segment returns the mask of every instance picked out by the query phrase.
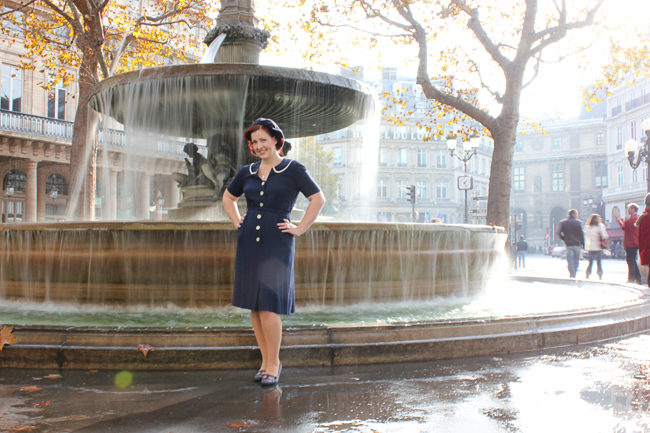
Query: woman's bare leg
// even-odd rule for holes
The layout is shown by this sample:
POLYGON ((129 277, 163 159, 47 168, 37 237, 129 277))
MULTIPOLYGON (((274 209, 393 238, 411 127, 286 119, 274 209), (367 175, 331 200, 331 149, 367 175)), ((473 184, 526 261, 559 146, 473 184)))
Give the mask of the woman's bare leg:
POLYGON ((262 364, 259 370, 266 370, 268 357, 266 338, 264 332, 262 323, 260 317, 260 312, 256 311, 251 311, 251 319, 254 330, 254 332, 258 346, 259 346, 262 357, 262 364))
POLYGON ((264 339, 265 339, 266 357, 265 369, 267 374, 274 376, 277 376, 280 364, 279 353, 282 336, 282 324, 280 315, 276 313, 267 311, 259 311, 259 317, 264 339))

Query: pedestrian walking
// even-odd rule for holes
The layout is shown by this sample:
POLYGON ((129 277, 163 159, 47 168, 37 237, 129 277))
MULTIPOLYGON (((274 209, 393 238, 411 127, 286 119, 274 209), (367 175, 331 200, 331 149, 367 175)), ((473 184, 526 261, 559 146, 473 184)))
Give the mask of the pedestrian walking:
POLYGON ((606 248, 608 236, 605 226, 601 221, 600 215, 596 214, 592 214, 589 219, 585 231, 585 244, 588 255, 589 263, 586 272, 586 278, 588 279, 590 274, 591 274, 593 262, 596 261, 597 265, 597 276, 602 280, 603 271, 601 262, 602 256, 602 250, 606 248))
POLYGON ((517 269, 517 247, 516 242, 513 241, 510 246, 510 253, 511 265, 512 269, 517 269))
MULTIPOLYGON (((638 228, 639 253, 641 265, 650 265, 650 216, 649 218, 650 210, 650 194, 647 194, 644 201, 645 205, 645 211, 640 215, 635 224, 638 228)), ((648 285, 650 288, 650 275, 648 278, 648 285)))
POLYGON ((265 385, 278 384, 282 367, 279 357, 282 334, 281 314, 293 314, 295 309, 294 274, 295 237, 305 233, 317 217, 325 202, 324 194, 303 165, 296 161, 285 158, 282 149, 284 142, 283 132, 273 120, 261 118, 256 120, 244 134, 252 154, 261 160, 241 168, 223 195, 223 206, 230 219, 237 229, 237 244, 235 270, 235 283, 232 305, 251 310, 251 318, 255 336, 262 355, 262 365, 253 378, 265 385), (300 191, 310 201, 305 213, 297 227, 290 220, 290 215, 300 191), (246 197, 247 213, 240 217, 236 201, 242 194, 246 197))
POLYGON ((521 269, 521 267, 525 268, 525 259, 528 248, 528 244, 524 239, 524 237, 522 234, 519 239, 520 240, 516 242, 517 256, 518 264, 521 269))
POLYGON ((571 278, 576 278, 576 274, 581 251, 584 246, 584 235, 582 227, 582 223, 578 218, 578 211, 574 209, 570 209, 568 214, 568 218, 560 221, 557 234, 559 238, 563 240, 566 246, 566 257, 568 270, 571 278))
POLYGON ((617 216, 616 220, 624 233, 623 244, 623 248, 625 251, 628 268, 628 283, 635 283, 642 284, 642 280, 639 268, 637 262, 637 253, 639 248, 638 233, 638 229, 635 225, 639 215, 637 214, 639 206, 635 203, 630 203, 627 208, 629 217, 625 220, 623 220, 617 216))

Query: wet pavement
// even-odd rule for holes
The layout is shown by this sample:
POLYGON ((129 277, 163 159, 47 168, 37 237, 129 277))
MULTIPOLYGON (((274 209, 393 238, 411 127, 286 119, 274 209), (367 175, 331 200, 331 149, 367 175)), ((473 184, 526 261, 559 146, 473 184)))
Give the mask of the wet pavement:
POLYGON ((325 368, 286 368, 282 374, 280 387, 266 390, 252 381, 253 371, 132 372, 0 370, 0 432, 158 432, 165 433, 210 432, 469 432, 650 432, 650 333, 605 344, 517 356, 484 357, 432 362, 325 368))
MULTIPOLYGON (((252 382, 253 370, 148 372, 144 371, 77 371, 0 369, 0 432, 142 432, 146 433, 265 432, 327 433, 332 432, 554 432, 650 432, 650 332, 603 344, 525 354, 460 359, 444 361, 341 367, 285 368, 278 388, 266 389, 252 382)), ((565 277, 566 261, 548 257, 529 255, 526 269, 514 270, 513 275, 565 277)), ((625 262, 604 260, 604 281, 624 282, 628 273, 625 262)), ((587 269, 584 260, 579 269, 587 269)))

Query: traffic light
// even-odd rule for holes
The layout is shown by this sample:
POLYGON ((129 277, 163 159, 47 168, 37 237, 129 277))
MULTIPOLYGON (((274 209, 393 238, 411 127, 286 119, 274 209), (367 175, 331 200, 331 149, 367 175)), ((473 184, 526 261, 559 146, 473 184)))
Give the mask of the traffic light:
POLYGON ((415 185, 410 185, 406 187, 407 191, 408 201, 413 204, 417 203, 416 202, 416 198, 415 185))

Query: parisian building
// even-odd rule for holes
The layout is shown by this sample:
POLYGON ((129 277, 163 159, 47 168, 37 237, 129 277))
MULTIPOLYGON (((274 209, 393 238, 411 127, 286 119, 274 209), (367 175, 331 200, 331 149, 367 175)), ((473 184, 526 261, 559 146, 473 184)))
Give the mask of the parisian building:
POLYGON ((619 216, 624 219, 627 215, 627 206, 632 203, 637 203, 640 207, 639 213, 644 209, 644 198, 648 190, 647 178, 648 174, 648 164, 642 161, 637 168, 633 171, 625 150, 625 145, 630 140, 634 140, 642 146, 646 138, 641 126, 642 122, 650 117, 650 77, 633 80, 634 84, 621 86, 611 91, 611 95, 607 99, 607 159, 610 183, 603 193, 603 198, 605 206, 605 220, 611 235, 618 238, 622 237, 622 232, 616 222, 616 217, 619 216))
MULTIPOLYGON (((426 115, 431 103, 425 99, 420 87, 412 78, 398 76, 397 68, 383 68, 381 80, 365 82, 374 87, 380 95, 387 94, 408 101, 407 107, 414 107, 412 115, 401 114, 405 124, 398 126, 385 120, 381 121, 379 128, 379 149, 369 162, 367 149, 363 148, 364 126, 361 121, 343 130, 318 136, 316 141, 326 149, 333 152, 334 160, 330 169, 341 178, 340 192, 333 201, 338 210, 337 218, 364 221, 410 222, 413 207, 408 198, 408 186, 415 186, 416 199, 414 220, 420 222, 440 221, 446 223, 463 223, 465 218, 465 190, 458 190, 458 179, 470 175, 473 183, 467 195, 469 214, 469 223, 485 223, 486 201, 475 199, 487 196, 493 144, 491 139, 484 137, 475 139, 478 146, 466 165, 450 154, 446 137, 424 141, 428 133, 416 125, 419 120, 426 124, 426 115), (365 200, 361 190, 365 175, 364 164, 376 164, 376 183, 370 186, 370 192, 365 200)), ((342 74, 364 81, 363 74, 343 71, 342 74)), ((464 153, 460 142, 455 153, 462 158, 464 153)))
POLYGON ((579 118, 568 120, 547 120, 536 126, 520 126, 516 139, 512 175, 510 235, 514 238, 524 235, 528 243, 540 248, 547 248, 551 245, 562 242, 557 236, 558 225, 561 220, 567 218, 569 209, 576 209, 584 222, 593 213, 604 214, 603 194, 608 186, 607 127, 600 108, 588 113, 584 112, 579 118))
MULTIPOLYGON (((19 67, 24 47, 20 40, 11 45, 0 44, 1 95, 0 110, 0 174, 2 178, 2 222, 28 222, 59 221, 64 218, 66 204, 69 198, 71 138, 76 107, 77 87, 74 83, 67 87, 57 84, 47 91, 40 85, 50 82, 49 70, 24 70, 19 67)), ((180 191, 171 177, 172 172, 185 172, 183 145, 187 140, 160 139, 156 149, 129 148, 120 124, 108 120, 100 131, 97 163, 96 220, 117 220, 163 218, 162 203, 166 209, 176 207, 181 198, 180 191)), ((177 59, 168 59, 169 64, 177 63, 177 59)), ((205 154, 206 147, 197 143, 205 154)))

